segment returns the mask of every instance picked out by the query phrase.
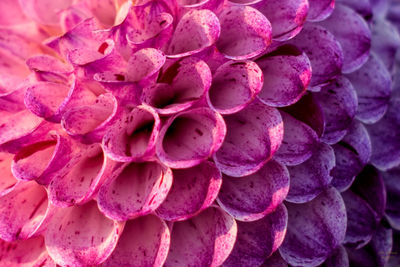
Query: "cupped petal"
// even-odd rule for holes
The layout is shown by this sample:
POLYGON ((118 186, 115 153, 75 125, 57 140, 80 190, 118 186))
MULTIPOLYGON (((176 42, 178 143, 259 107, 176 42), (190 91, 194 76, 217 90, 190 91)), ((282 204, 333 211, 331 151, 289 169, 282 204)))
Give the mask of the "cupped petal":
POLYGON ((103 139, 103 146, 106 154, 114 160, 122 162, 141 161, 148 159, 154 156, 156 143, 160 130, 160 119, 155 110, 150 107, 142 105, 135 107, 129 112, 128 111, 108 130, 103 139))
POLYGON ((348 130, 348 132, 341 141, 333 145, 336 160, 336 164, 331 174, 333 178, 332 181, 332 185, 341 192, 347 190, 353 182, 355 178, 362 170, 369 160, 371 155, 371 142, 368 133, 363 124, 355 120, 354 120, 348 130))
POLYGON ((325 20, 325 19, 331 15, 335 7, 335 0, 308 0, 309 2, 309 10, 307 20, 312 22, 325 20))
POLYGON ((224 117, 227 125, 227 135, 224 142, 221 147, 214 156, 214 160, 218 168, 227 175, 235 177, 245 176, 254 173, 262 167, 275 153, 281 144, 283 137, 283 122, 278 110, 267 106, 257 101, 253 103, 240 112, 224 117))
POLYGON ((356 111, 358 104, 357 94, 349 80, 343 76, 340 77, 332 81, 321 89, 321 91, 315 94, 321 105, 324 114, 325 124, 325 130, 320 140, 329 144, 334 144, 340 141, 345 136, 352 121, 356 114, 356 111))
POLYGON ((272 28, 268 19, 260 12, 254 8, 247 6, 243 6, 231 5, 233 6, 226 7, 219 16, 221 27, 221 35, 216 44, 217 48, 228 58, 238 60, 248 59, 259 55, 266 50, 271 43, 272 39, 272 28))
POLYGON ((284 134, 282 144, 279 148, 274 157, 281 162, 287 165, 296 165, 300 164, 310 158, 314 151, 316 146, 319 141, 318 137, 314 130, 306 124, 298 120, 282 110, 280 113, 282 117, 284 129, 284 134))
POLYGON ((299 266, 316 266, 324 262, 339 245, 343 242, 345 235, 347 218, 345 205, 341 196, 335 188, 329 188, 322 193, 312 201, 302 204, 293 204, 289 203, 285 204, 289 214, 287 231, 285 239, 279 250, 282 256, 290 265, 299 266))
POLYGON ((310 85, 312 87, 324 84, 338 76, 341 72, 343 61, 343 51, 341 46, 335 36, 323 27, 313 24, 306 24, 300 34, 299 34, 292 40, 289 43, 297 46, 306 53, 311 63, 312 71, 312 75, 310 85))
POLYGON ((224 140, 226 133, 226 127, 225 122, 221 115, 206 108, 196 108, 188 111, 184 111, 175 115, 168 120, 161 130, 156 146, 156 153, 161 162, 172 168, 188 168, 197 165, 215 153, 221 146, 224 140))
POLYGON ((286 200, 295 203, 302 203, 310 201, 316 197, 328 187, 332 179, 331 172, 335 165, 335 157, 333 149, 329 145, 322 143, 315 146, 317 146, 313 154, 307 161, 295 166, 287 166, 290 174, 290 189, 286 200))
POLYGON ((284 165, 274 160, 271 160, 265 164, 262 168, 252 175, 238 178, 224 175, 221 190, 218 196, 218 202, 220 206, 237 220, 242 221, 253 221, 258 220, 275 211, 285 198, 289 190, 289 173, 284 165))
POLYGON ((166 198, 171 188, 173 177, 172 171, 156 162, 146 162, 144 163, 128 163, 122 166, 118 171, 114 171, 113 177, 103 184, 98 193, 98 205, 100 210, 108 217, 116 220, 123 221, 141 216, 146 215, 156 210, 166 198))
POLYGON ((311 64, 309 59, 305 53, 300 51, 297 47, 290 45, 283 45, 273 52, 257 59, 256 62, 260 67, 264 76, 264 83, 261 91, 258 95, 258 99, 262 102, 270 106, 277 107, 288 106, 298 101, 303 96, 306 91, 311 79, 311 64))
POLYGON ((245 267, 256 266, 260 266, 271 254, 277 250, 282 243, 285 237, 288 220, 288 212, 285 206, 281 203, 274 212, 259 220, 252 222, 238 222, 237 225, 238 229, 237 238, 232 252, 226 261, 222 266, 241 266, 245 267))
POLYGON ((375 53, 371 53, 370 57, 364 65, 359 69, 345 76, 351 81, 351 82, 357 93, 358 99, 358 104, 356 118, 364 123, 371 124, 380 120, 384 115, 388 107, 391 93, 392 80, 389 72, 383 63, 375 53))
POLYGON ((191 218, 210 206, 216 198, 220 190, 222 182, 221 172, 218 169, 213 162, 205 161, 200 164, 191 168, 173 170, 173 181, 171 189, 168 194, 167 197, 156 211, 157 216, 168 221, 179 221, 191 218))
POLYGON ((396 167, 394 168, 382 173, 387 192, 387 201, 386 205, 385 216, 392 228, 397 229, 395 230, 400 230, 400 185, 399 181, 400 173, 400 167, 396 167))
POLYGON ((61 209, 57 212, 51 221, 44 235, 46 248, 52 259, 58 264, 64 266, 70 265, 75 266, 87 266, 100 264, 108 258, 116 247, 118 240, 123 231, 124 223, 117 222, 104 217, 97 208, 97 204, 93 201, 81 206, 77 206, 61 209))
POLYGON ((212 11, 205 9, 200 10, 191 10, 184 15, 179 21, 170 42, 166 53, 168 57, 175 58, 179 58, 197 53, 214 44, 220 35, 221 27, 217 16, 212 11))
POLYGON ((14 177, 11 171, 11 165, 14 155, 9 153, 0 152, 0 174, 1 172, 0 179, 0 197, 1 197, 14 189, 14 188, 17 184, 18 180, 14 177))
POLYGON ((180 222, 175 222, 172 227, 171 236, 171 243, 168 256, 164 266, 166 267, 195 266, 208 266, 213 267, 219 266, 224 262, 231 252, 235 243, 237 232, 237 225, 234 219, 217 207, 210 207, 191 219, 180 222))
POLYGON ((349 261, 346 249, 342 246, 339 246, 333 253, 324 263, 326 267, 349 267, 349 261))
POLYGON ((127 267, 142 266, 162 266, 166 260, 169 248, 171 238, 169 229, 165 222, 154 215, 149 215, 128 221, 125 226, 122 234, 115 249, 111 255, 103 265, 104 267, 123 266, 127 267))
POLYGON ((208 103, 213 109, 222 114, 231 114, 239 111, 246 107, 256 96, 260 92, 263 85, 263 73, 257 64, 251 61, 229 61, 218 68, 213 76, 213 82, 207 96, 208 103))
POLYGON ((0 197, 0 238, 7 241, 13 241, 19 239, 27 239, 38 234, 43 230, 52 214, 52 208, 48 199, 46 189, 42 186, 33 181, 18 183, 10 192, 0 197))
POLYGON ((145 48, 138 51, 132 55, 129 59, 127 67, 127 79, 130 81, 137 82, 144 79, 148 78, 153 75, 157 73, 164 64, 166 60, 165 55, 160 50, 153 48, 145 48))

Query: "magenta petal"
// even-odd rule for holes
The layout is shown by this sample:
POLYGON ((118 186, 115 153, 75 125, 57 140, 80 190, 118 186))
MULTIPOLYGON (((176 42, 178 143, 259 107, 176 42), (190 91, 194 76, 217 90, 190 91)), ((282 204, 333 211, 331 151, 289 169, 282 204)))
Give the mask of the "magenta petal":
POLYGON ((343 73, 349 73, 360 68, 368 59, 371 43, 371 33, 365 20, 351 8, 339 4, 335 7, 334 11, 330 17, 322 22, 320 24, 333 33, 343 48, 343 73))
POLYGON ((300 34, 295 37, 290 43, 296 45, 306 53, 311 63, 312 69, 312 74, 310 86, 315 86, 327 83, 330 80, 338 76, 341 72, 343 61, 343 52, 342 48, 334 35, 321 26, 310 24, 306 24, 300 34))
POLYGON ((387 109, 391 93, 391 75, 377 55, 372 52, 367 62, 358 70, 347 75, 346 76, 351 82, 356 90, 359 104, 357 110, 356 118, 360 120, 364 123, 370 124, 379 121, 383 116, 387 109))
POLYGON ((149 215, 147 216, 128 221, 125 226, 122 234, 115 249, 107 261, 103 265, 104 267, 125 266, 123 267, 146 266, 162 266, 167 258, 170 242, 170 232, 165 222, 153 215, 149 215))
POLYGON ((238 178, 234 177, 224 176, 221 190, 218 196, 218 202, 223 209, 233 216, 236 220, 245 221, 253 221, 258 220, 273 212, 284 200, 289 190, 289 173, 283 164, 273 160, 271 160, 255 173, 248 176, 238 178))
POLYGON ((14 155, 12 154, 0 152, 0 174, 1 172, 0 179, 0 197, 1 197, 9 192, 13 190, 13 188, 17 185, 17 181, 13 175, 10 168, 14 155))
POLYGON ((282 256, 290 265, 297 266, 316 266, 324 262, 334 250, 338 246, 343 242, 345 236, 346 226, 346 209, 342 198, 336 189, 329 188, 313 200, 303 204, 294 204, 288 203, 286 204, 289 216, 286 236, 284 241, 279 250, 282 256))
POLYGON ((259 11, 249 6, 230 6, 225 8, 219 16, 221 24, 221 35, 216 44, 218 49, 228 58, 238 60, 248 59, 249 58, 254 57, 264 52, 271 42, 272 34, 272 28, 270 23, 266 17, 259 11))
POLYGON ((237 224, 238 230, 236 243, 232 252, 223 266, 231 267, 238 266, 260 266, 273 252, 277 250, 282 243, 285 236, 288 219, 288 214, 287 210, 283 204, 280 204, 274 212, 259 220, 252 222, 238 222, 237 224))
POLYGON ((170 57, 176 58, 191 55, 197 53, 214 44, 220 34, 220 25, 217 16, 209 10, 204 9, 202 10, 192 10, 186 13, 179 21, 171 40, 166 54, 170 57))
POLYGON ((218 68, 213 76, 213 82, 208 95, 208 101, 211 107, 221 114, 231 114, 239 111, 246 107, 255 97, 261 90, 263 83, 263 73, 257 64, 251 61, 243 61, 241 62, 229 61, 218 68))
POLYGON ((157 155, 161 162, 170 167, 175 168, 188 168, 196 165, 208 158, 220 148, 224 140, 226 133, 226 126, 224 120, 220 114, 214 112, 207 108, 199 108, 179 113, 169 119, 161 130, 159 138, 156 147, 157 155))
POLYGON ((164 266, 166 267, 179 266, 219 266, 224 262, 231 252, 235 243, 237 231, 237 226, 235 220, 230 216, 217 207, 210 207, 195 217, 181 222, 175 222, 172 227, 171 240, 171 244, 168 256, 164 266))
POLYGON ((324 263, 326 267, 349 267, 349 261, 346 249, 342 246, 339 246, 329 258, 324 263))
POLYGON ((261 91, 258 97, 262 102, 270 106, 279 107, 291 105, 299 100, 306 91, 311 79, 311 64, 306 54, 295 47, 291 45, 283 45, 273 52, 256 60, 257 63, 262 70, 264 77, 264 83, 261 91))
POLYGON ((124 223, 119 223, 111 220, 105 217, 98 211, 96 203, 94 201, 82 206, 76 206, 59 210, 52 219, 44 235, 46 247, 49 254, 56 263, 63 266, 69 265, 76 266, 87 266, 100 264, 108 258, 116 246, 120 235, 122 234, 124 223))
POLYGON ((51 215, 51 209, 45 188, 32 181, 33 182, 23 182, 19 183, 7 194, 0 197, 0 238, 10 242, 18 239, 27 239, 39 233, 45 226, 48 219, 51 215))
POLYGON ((335 0, 308 0, 310 5, 307 20, 310 21, 319 21, 324 20, 331 15, 335 7, 335 0))
POLYGON ((328 144, 320 143, 309 159, 301 164, 294 166, 287 166, 290 174, 290 189, 287 197, 287 201, 295 203, 302 203, 307 202, 313 199, 326 189, 329 185, 332 179, 330 174, 335 165, 335 157, 333 149, 328 144))
POLYGON ((273 155, 279 147, 282 141, 283 135, 283 123, 282 118, 276 109, 267 106, 259 102, 254 102, 241 112, 225 117, 228 131, 224 143, 214 156, 215 163, 222 172, 230 176, 237 177, 249 175, 255 172, 263 166, 273 155))
POLYGON ((386 214, 385 216, 392 227, 397 230, 400 230, 400 184, 398 180, 400 176, 400 167, 397 167, 382 173, 386 188, 387 192, 386 214))
POLYGON ((146 162, 144 163, 128 163, 114 173, 113 177, 106 182, 100 189, 98 196, 98 204, 100 209, 107 217, 122 221, 149 214, 158 208, 165 199, 171 187, 173 178, 171 170, 163 166, 156 162, 146 162))
POLYGON ((170 191, 167 197, 161 205, 156 211, 157 216, 169 221, 178 221, 185 220, 194 216, 211 205, 218 195, 222 182, 221 174, 214 164, 208 161, 206 161, 194 167, 185 169, 177 169, 173 170, 173 183, 170 191))
POLYGON ((301 163, 305 161, 310 158, 316 146, 319 141, 317 135, 313 129, 304 123, 296 119, 290 115, 282 111, 281 110, 281 114, 283 121, 284 131, 284 135, 282 143, 275 155, 275 159, 287 165, 296 165, 301 163))
POLYGON ((320 102, 324 114, 325 124, 325 130, 321 138, 321 140, 329 144, 334 144, 341 140, 346 134, 356 113, 357 105, 358 102, 356 92, 347 78, 342 76, 337 79, 332 81, 321 89, 321 91, 315 94, 320 102))

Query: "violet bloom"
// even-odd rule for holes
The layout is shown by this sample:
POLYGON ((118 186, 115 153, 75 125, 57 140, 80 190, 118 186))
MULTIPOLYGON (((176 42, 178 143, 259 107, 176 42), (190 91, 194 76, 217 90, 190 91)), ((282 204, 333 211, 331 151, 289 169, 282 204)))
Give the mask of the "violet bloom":
POLYGON ((400 49, 400 5, 393 0, 139 0, 1 0, 0 8, 0 266, 244 266, 398 266, 400 262, 400 179, 400 49))

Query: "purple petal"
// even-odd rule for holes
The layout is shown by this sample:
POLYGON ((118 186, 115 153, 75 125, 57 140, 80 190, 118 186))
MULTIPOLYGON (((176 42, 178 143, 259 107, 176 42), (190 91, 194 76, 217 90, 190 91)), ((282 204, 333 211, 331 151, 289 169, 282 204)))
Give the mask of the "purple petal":
POLYGON ((285 239, 279 250, 282 256, 290 265, 299 266, 317 266, 323 262, 329 257, 336 247, 340 245, 344 239, 346 228, 346 209, 342 198, 338 192, 333 188, 329 188, 313 200, 303 204, 294 204, 288 203, 286 204, 289 216, 288 223, 288 227, 285 239))
POLYGON ((287 210, 283 204, 280 204, 274 212, 259 220, 252 222, 238 222, 237 224, 238 230, 236 243, 232 252, 226 261, 223 266, 260 266, 273 252, 277 250, 282 243, 285 236, 288 219, 288 214, 287 210))
POLYGON ((253 101, 255 97, 261 90, 263 83, 263 73, 257 64, 251 61, 243 61, 241 62, 229 61, 218 68, 213 76, 213 82, 208 94, 208 101, 210 106, 218 112, 222 114, 231 114, 239 111, 246 107, 249 103, 253 101))
POLYGON ((237 178, 235 177, 224 176, 224 178, 221 190, 218 196, 218 202, 220 206, 237 220, 244 221, 254 221, 264 217, 268 214, 272 213, 282 203, 286 196, 289 189, 289 174, 284 165, 276 161, 271 160, 255 173, 249 176, 237 178))
POLYGON ((324 266, 329 267, 349 267, 349 261, 346 249, 342 246, 339 246, 329 258, 325 261, 324 266))
POLYGON ((358 13, 367 21, 369 21, 373 15, 372 13, 372 9, 371 5, 370 0, 336 0, 337 3, 340 3, 350 7, 358 13))
POLYGON ((388 266, 386 265, 392 253, 393 241, 393 232, 391 228, 390 227, 386 227, 381 224, 377 226, 377 228, 372 240, 369 244, 371 246, 374 253, 376 255, 378 266, 381 267, 388 266))
POLYGON ((172 227, 171 240, 171 244, 168 256, 164 267, 179 266, 219 266, 224 262, 231 252, 235 243, 237 231, 237 226, 235 220, 230 216, 217 207, 210 207, 195 217, 185 221, 179 222, 175 222, 172 227))
POLYGON ((163 166, 156 162, 146 162, 144 163, 128 163, 122 166, 118 171, 114 171, 113 177, 106 182, 100 189, 98 196, 98 204, 101 211, 108 217, 116 220, 123 221, 141 216, 146 215, 156 210, 166 198, 172 184, 172 173, 170 169, 163 166))
POLYGON ((335 0, 308 0, 310 5, 307 20, 310 21, 319 21, 324 20, 331 15, 335 7, 335 0))
POLYGON ((400 230, 400 185, 399 181, 400 173, 400 167, 396 167, 386 172, 382 172, 382 174, 386 188, 387 192, 387 200, 386 205, 385 216, 392 227, 397 230, 400 230))
POLYGON ((0 197, 1 197, 14 189, 18 182, 13 175, 10 168, 14 155, 12 154, 0 152, 0 174, 1 172, 0 181, 0 197))
POLYGON ((216 198, 219 192, 222 182, 221 174, 214 164, 208 161, 206 161, 194 167, 185 169, 177 169, 173 170, 173 183, 171 189, 166 198, 159 208, 156 210, 156 214, 163 219, 170 221, 179 221, 191 218, 210 206, 216 198))
POLYGON ((288 267, 288 265, 286 261, 282 258, 279 252, 280 251, 276 251, 269 257, 267 259, 260 267, 288 267))
POLYGON ((69 265, 76 266, 87 266, 100 264, 108 258, 116 246, 120 235, 122 234, 124 223, 120 223, 106 218, 98 211, 96 203, 94 201, 82 206, 76 206, 59 210, 52 219, 44 235, 46 247, 49 254, 56 263, 63 266, 69 265))
POLYGON ((216 44, 218 49, 228 58, 236 60, 241 60, 250 58, 258 55, 265 51, 267 47, 271 44, 272 32, 272 28, 270 23, 266 17, 259 11, 249 6, 233 6, 225 7, 219 17, 221 25, 221 35, 216 44))
POLYGON ((220 114, 214 112, 207 108, 199 108, 179 113, 168 119, 168 120, 161 130, 159 138, 156 145, 156 152, 159 159, 166 165, 173 168, 188 168, 196 165, 208 158, 220 148, 226 135, 226 126, 224 120, 220 114))
POLYGON ((170 242, 170 232, 164 221, 153 215, 149 215, 147 216, 128 221, 125 226, 122 234, 115 249, 103 266, 107 267, 118 266, 124 266, 128 267, 132 266, 162 266, 167 258, 170 242))
POLYGON ((273 52, 266 55, 260 58, 256 61, 262 70, 264 77, 264 83, 261 91, 258 97, 265 104, 276 107, 288 106, 298 101, 304 94, 310 82, 311 76, 311 64, 306 54, 295 47, 291 45, 283 45, 273 52))

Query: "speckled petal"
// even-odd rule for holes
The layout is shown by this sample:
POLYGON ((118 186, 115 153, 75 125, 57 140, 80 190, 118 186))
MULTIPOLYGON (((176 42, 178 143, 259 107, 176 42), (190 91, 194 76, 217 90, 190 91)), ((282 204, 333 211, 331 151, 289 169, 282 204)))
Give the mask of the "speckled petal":
POLYGON ((307 20, 312 22, 324 20, 331 15, 335 7, 335 0, 308 0, 310 5, 307 20))

